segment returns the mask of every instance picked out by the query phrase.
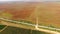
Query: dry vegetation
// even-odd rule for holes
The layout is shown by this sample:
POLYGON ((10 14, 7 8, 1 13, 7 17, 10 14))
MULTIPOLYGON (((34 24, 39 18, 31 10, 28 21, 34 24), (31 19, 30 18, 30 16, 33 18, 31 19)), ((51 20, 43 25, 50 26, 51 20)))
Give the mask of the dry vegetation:
MULTIPOLYGON (((11 14, 12 15, 12 19, 17 19, 15 20, 23 19, 27 19, 34 10, 36 5, 35 3, 23 2, 19 3, 15 3, 9 4, 2 4, 0 7, 1 11, 3 11, 2 14, 7 13, 11 14)), ((4 15, 3 14, 3 16, 4 16, 4 15)), ((6 17, 6 16, 5 15, 5 17, 6 17)))
POLYGON ((2 13, 7 13, 12 14, 12 19, 18 19, 16 20, 23 19, 27 19, 35 22, 36 18, 36 16, 34 15, 38 14, 39 20, 39 24, 48 25, 48 26, 52 25, 56 27, 60 27, 60 4, 56 2, 53 3, 52 1, 51 3, 49 2, 47 3, 38 3, 40 5, 37 5, 37 3, 26 3, 18 4, 19 3, 13 4, 4 4, 0 5, 1 12, 2 11, 4 12, 2 13), (36 11, 36 6, 39 6, 38 10, 37 8, 37 13, 34 13, 35 9, 36 11))
POLYGON ((45 3, 39 4, 40 9, 39 7, 37 10, 37 12, 39 20, 39 24, 51 26, 51 25, 55 27, 59 27, 60 29, 60 3, 56 2, 50 2, 52 3, 48 2, 50 3, 45 3))

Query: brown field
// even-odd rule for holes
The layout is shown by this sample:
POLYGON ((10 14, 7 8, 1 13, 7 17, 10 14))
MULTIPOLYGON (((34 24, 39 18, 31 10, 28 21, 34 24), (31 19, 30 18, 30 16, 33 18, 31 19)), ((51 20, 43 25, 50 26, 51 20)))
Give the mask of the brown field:
POLYGON ((40 17, 39 15, 40 20, 39 18, 40 22, 45 23, 49 25, 52 25, 56 27, 58 26, 60 29, 60 4, 56 2, 54 3, 49 3, 41 7, 38 11, 42 11, 40 12, 39 13, 40 17))
MULTIPOLYGON (((0 8, 2 12, 3 10, 2 14, 4 13, 8 13, 12 15, 13 16, 9 19, 13 18, 12 19, 20 20, 18 19, 27 19, 29 17, 32 12, 34 12, 34 9, 37 7, 34 7, 38 4, 26 2, 20 2, 22 3, 18 3, 14 4, 16 3, 8 4, 4 4, 0 5, 0 8)), ((6 16, 2 15, 5 17, 4 18, 8 16, 6 16)))
MULTIPOLYGON (((2 13, 8 13, 11 14, 13 16, 10 19, 12 18, 12 19, 16 19, 19 20, 19 19, 27 19, 27 20, 31 20, 31 21, 36 22, 36 14, 38 14, 38 18, 39 18, 39 24, 42 24, 42 25, 48 25, 49 27, 51 24, 52 26, 59 27, 60 28, 60 4, 58 2, 48 2, 47 4, 45 1, 44 3, 22 3, 22 4, 18 4, 18 3, 15 4, 13 3, 13 4, 2 4, 2 5, 0 5, 0 9, 1 9, 1 11, 4 11, 2 13), (37 10, 37 11, 34 10, 37 10), (37 12, 37 13, 34 13, 37 12), (37 7, 38 6, 38 8, 37 7), (36 8, 37 8, 37 9, 36 8)), ((5 16, 5 17, 7 17, 5 16)))
POLYGON ((47 3, 41 3, 38 5, 38 9, 37 9, 36 13, 31 16, 31 20, 33 21, 35 16, 36 19, 36 14, 37 14, 39 19, 37 20, 39 20, 39 24, 42 25, 48 26, 46 25, 50 26, 59 27, 60 29, 60 3, 58 2, 49 2, 47 3), (33 16, 33 17, 32 18, 32 16, 33 16))

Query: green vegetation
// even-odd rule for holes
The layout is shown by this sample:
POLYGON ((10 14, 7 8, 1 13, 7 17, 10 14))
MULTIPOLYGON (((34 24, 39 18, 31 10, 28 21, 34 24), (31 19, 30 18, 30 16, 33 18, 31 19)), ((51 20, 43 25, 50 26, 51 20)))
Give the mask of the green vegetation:
POLYGON ((51 33, 47 33, 35 30, 26 29, 22 28, 18 28, 9 26, 10 27, 6 28, 3 32, 0 32, 0 34, 49 34, 51 33))
MULTIPOLYGON (((9 21, 7 22, 16 23, 16 21, 19 22, 27 23, 32 24, 34 24, 30 21, 26 20, 11 20, 13 21, 9 21)), ((17 24, 18 24, 18 23, 17 22, 17 24)))
POLYGON ((27 23, 31 23, 32 25, 32 22, 27 20, 18 20, 21 22, 27 23))
MULTIPOLYGON (((49 34, 50 33, 40 32, 40 31, 36 31, 36 30, 29 30, 29 29, 28 30, 27 29, 23 29, 23 28, 18 28, 14 30, 14 28, 9 28, 9 30, 7 29, 5 30, 5 33, 10 33, 10 31, 13 32, 11 34, 14 33, 15 34, 21 33, 21 34, 49 34), (18 30, 20 31, 17 33, 18 30), (10 30, 10 29, 13 29, 13 30, 10 30), (7 32, 7 31, 9 31, 7 32), (16 30, 16 31, 15 31, 16 30), (24 31, 24 32, 23 31, 24 31), (15 33, 16 32, 16 33, 15 33)), ((5 25, 0 25, 0 29, 3 29, 5 27, 5 25)))
POLYGON ((4 28, 6 26, 4 25, 0 25, 0 30, 4 28))
POLYGON ((56 29, 52 27, 50 28, 51 27, 46 28, 38 27, 40 28, 48 30, 60 32, 60 30, 56 30, 57 28, 56 29), (52 30, 52 28, 53 28, 53 29, 52 30))
POLYGON ((7 18, 11 18, 13 16, 11 14, 7 13, 2 13, 0 16, 1 17, 7 18))
POLYGON ((50 33, 40 32, 42 31, 37 31, 33 30, 32 33, 33 34, 48 34, 50 33))

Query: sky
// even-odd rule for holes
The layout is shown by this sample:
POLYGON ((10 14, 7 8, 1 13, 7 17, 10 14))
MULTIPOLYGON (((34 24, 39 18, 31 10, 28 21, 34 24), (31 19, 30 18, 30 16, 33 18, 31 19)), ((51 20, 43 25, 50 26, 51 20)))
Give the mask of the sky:
POLYGON ((60 0, 0 0, 1 1, 60 1, 60 0))

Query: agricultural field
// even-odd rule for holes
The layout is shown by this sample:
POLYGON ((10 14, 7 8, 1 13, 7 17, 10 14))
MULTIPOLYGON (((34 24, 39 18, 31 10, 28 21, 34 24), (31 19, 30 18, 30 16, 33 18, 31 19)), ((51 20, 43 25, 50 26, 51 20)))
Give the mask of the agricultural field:
MULTIPOLYGON (((58 2, 14 2, 10 3, 6 3, 0 4, 0 18, 11 19, 12 20, 21 21, 25 21, 23 22, 29 23, 36 24, 36 23, 38 17, 38 24, 44 26, 52 27, 56 28, 60 28, 60 3, 58 2)), ((2 24, 5 24, 3 21, 2 24)), ((8 23, 10 22, 6 23, 6 24, 10 24, 8 23)), ((26 29, 29 27, 25 28, 26 29)), ((15 26, 16 26, 16 25, 15 24, 15 26)), ((32 27, 31 26, 31 28, 32 28, 32 27)))
MULTIPOLYGON (((4 31, 0 32, 0 34, 49 34, 51 33, 47 33, 34 30, 27 29, 21 28, 19 28, 8 26, 4 31), (23 31, 24 31, 24 32, 23 33, 23 31)), ((0 27, 3 27, 6 25, 0 25, 0 27)), ((0 29, 1 31, 1 28, 0 29)))
POLYGON ((37 19, 34 20, 35 17, 36 19, 37 17, 40 25, 48 26, 52 26, 60 28, 60 3, 58 2, 44 2, 37 5, 38 9, 37 7, 36 11, 34 11, 34 13, 30 16, 32 17, 30 17, 33 22, 33 20, 36 22, 35 20, 37 19))

